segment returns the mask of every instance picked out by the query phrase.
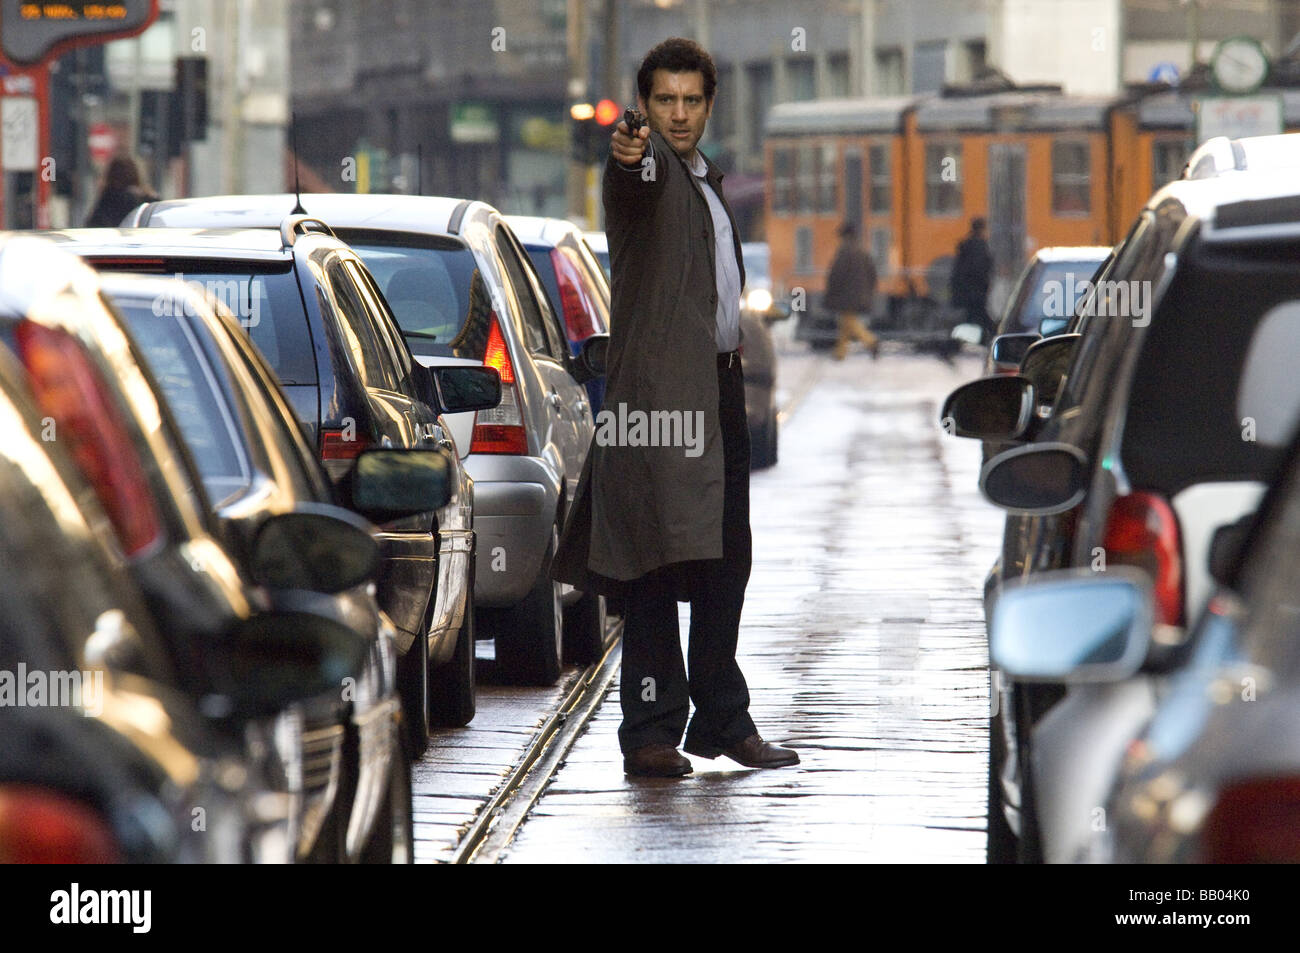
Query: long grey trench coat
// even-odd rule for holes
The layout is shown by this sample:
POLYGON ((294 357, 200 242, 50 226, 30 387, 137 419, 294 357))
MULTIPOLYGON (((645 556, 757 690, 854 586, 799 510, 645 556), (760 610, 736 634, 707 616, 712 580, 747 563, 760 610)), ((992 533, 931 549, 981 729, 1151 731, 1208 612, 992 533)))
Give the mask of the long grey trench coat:
MULTIPOLYGON (((722 558, 724 459, 718 411, 714 229, 706 198, 686 164, 658 133, 651 132, 646 154, 654 162, 632 170, 608 157, 604 173, 603 195, 612 274, 611 333, 604 404, 552 568, 552 577, 588 592, 619 595, 621 583, 677 562, 722 558)), ((743 286, 744 272, 736 221, 724 199, 743 286)), ((707 180, 720 198, 722 174, 706 157, 707 180)))

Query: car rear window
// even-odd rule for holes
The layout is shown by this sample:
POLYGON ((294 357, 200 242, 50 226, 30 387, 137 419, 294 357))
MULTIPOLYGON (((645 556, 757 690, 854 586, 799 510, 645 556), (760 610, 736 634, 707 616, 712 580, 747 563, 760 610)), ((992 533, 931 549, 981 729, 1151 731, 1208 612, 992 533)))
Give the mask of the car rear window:
POLYGON ((143 358, 158 385, 200 474, 210 499, 217 504, 250 484, 250 472, 234 419, 210 367, 185 321, 169 315, 160 315, 153 303, 142 299, 122 297, 114 302, 126 320, 143 358))
POLYGON ((1300 373, 1277 374, 1278 362, 1300 368, 1300 335, 1285 334, 1300 301, 1300 269, 1295 268, 1300 242, 1218 247, 1197 243, 1189 250, 1151 320, 1140 351, 1127 404, 1121 452, 1127 474, 1135 486, 1173 492, 1195 483, 1216 480, 1267 480, 1280 459, 1279 438, 1294 431, 1300 373), (1260 347, 1283 351, 1261 361, 1260 347))
POLYGON ((1040 263, 1032 276, 1021 285, 1018 299, 1014 306, 1017 327, 1008 329, 1012 334, 1016 330, 1036 333, 1044 317, 1058 318, 1066 320, 1073 316, 1079 300, 1100 264, 1096 261, 1040 263))
POLYGON ((482 360, 485 354, 489 318, 492 310, 490 296, 472 252, 460 242, 404 233, 380 233, 339 229, 337 234, 352 247, 375 279, 401 329, 413 355, 450 356, 482 360))
POLYGON ((268 267, 263 263, 239 263, 234 269, 230 260, 174 259, 159 267, 151 263, 142 263, 139 268, 116 258, 110 266, 94 264, 107 270, 166 275, 195 283, 227 305, 275 371, 281 384, 317 384, 315 357, 305 310, 296 279, 289 264, 268 267))

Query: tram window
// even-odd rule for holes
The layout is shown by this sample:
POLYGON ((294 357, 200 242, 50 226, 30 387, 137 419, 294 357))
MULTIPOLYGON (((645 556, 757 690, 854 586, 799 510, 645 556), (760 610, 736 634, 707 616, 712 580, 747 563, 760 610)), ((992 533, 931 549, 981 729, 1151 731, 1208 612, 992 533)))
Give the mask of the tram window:
POLYGON ((1054 142, 1052 148, 1052 214, 1061 216, 1086 215, 1090 212, 1090 151, 1088 143, 1054 142))
POLYGON ((831 214, 837 212, 836 149, 835 144, 824 144, 817 149, 817 212, 831 214))
POLYGON ((891 207, 892 191, 888 147, 882 143, 869 146, 870 204, 870 214, 889 214, 891 207))
POLYGON ((774 214, 788 214, 792 209, 792 194, 794 186, 794 154, 791 148, 775 148, 773 152, 773 180, 772 209, 774 214))
POLYGON ((811 273, 813 269, 813 252, 812 229, 807 226, 800 226, 795 231, 795 272, 800 273, 811 273))
POLYGON ((862 216, 863 162, 861 152, 855 148, 845 151, 843 176, 844 186, 844 219, 860 223, 862 216))
POLYGON ((962 145, 958 142, 925 145, 926 214, 930 216, 948 217, 961 215, 962 206, 961 171, 962 163, 962 145))
POLYGON ((1183 139, 1176 140, 1158 140, 1152 143, 1152 192, 1179 177, 1191 151, 1190 144, 1183 139))
POLYGON ((797 151, 796 186, 794 204, 795 211, 799 213, 812 213, 814 209, 816 182, 816 165, 817 150, 812 146, 800 146, 797 151))

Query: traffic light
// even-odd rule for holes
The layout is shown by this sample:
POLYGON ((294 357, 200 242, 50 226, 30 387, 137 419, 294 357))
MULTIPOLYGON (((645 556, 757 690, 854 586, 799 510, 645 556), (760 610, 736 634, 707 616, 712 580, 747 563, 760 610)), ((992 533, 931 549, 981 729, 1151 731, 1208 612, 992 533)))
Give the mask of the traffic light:
POLYGON ((608 153, 609 139, 615 125, 621 117, 622 109, 611 99, 603 99, 594 105, 586 102, 574 104, 569 111, 573 121, 572 156, 574 161, 584 165, 603 164, 608 153))
POLYGON ((176 57, 175 72, 174 122, 177 141, 201 141, 206 139, 208 120, 208 62, 206 57, 198 56, 176 57))

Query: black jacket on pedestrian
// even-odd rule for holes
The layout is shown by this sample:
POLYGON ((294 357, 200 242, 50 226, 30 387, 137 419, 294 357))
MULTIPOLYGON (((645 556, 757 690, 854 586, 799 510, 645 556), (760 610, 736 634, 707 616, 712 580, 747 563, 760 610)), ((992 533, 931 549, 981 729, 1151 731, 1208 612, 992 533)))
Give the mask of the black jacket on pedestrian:
POLYGON ((957 307, 984 307, 988 298, 993 260, 989 245, 985 239, 971 235, 959 244, 956 257, 950 277, 950 303, 957 307))
POLYGON ((823 302, 827 311, 838 312, 868 313, 872 311, 877 283, 877 272, 871 258, 861 246, 852 242, 844 242, 838 249, 828 274, 823 302))
POLYGON ((117 227, 128 214, 140 204, 159 200, 159 196, 135 186, 126 189, 112 188, 104 188, 94 208, 85 223, 85 227, 117 227))

